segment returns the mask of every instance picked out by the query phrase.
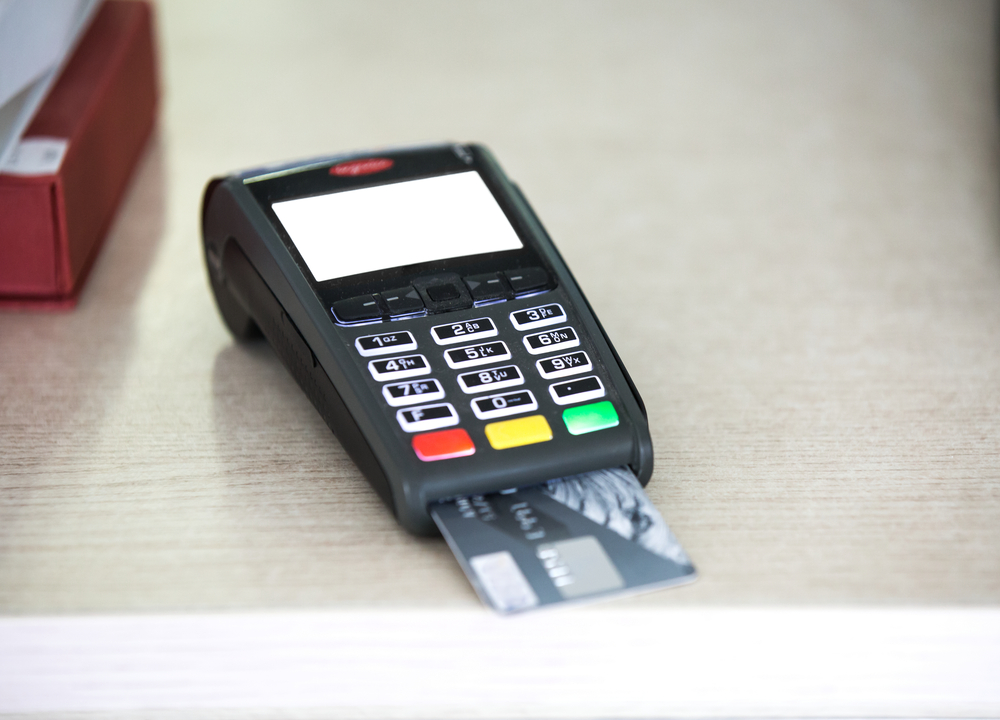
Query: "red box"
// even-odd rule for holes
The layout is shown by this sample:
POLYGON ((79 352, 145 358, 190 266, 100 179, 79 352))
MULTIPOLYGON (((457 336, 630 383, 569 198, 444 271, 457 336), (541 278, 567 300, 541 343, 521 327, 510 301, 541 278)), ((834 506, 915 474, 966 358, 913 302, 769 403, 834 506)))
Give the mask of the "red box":
POLYGON ((65 138, 69 143, 57 173, 40 176, 0 175, 0 305, 35 305, 72 308, 154 125, 158 97, 151 7, 145 2, 107 0, 100 8, 23 137, 65 138))

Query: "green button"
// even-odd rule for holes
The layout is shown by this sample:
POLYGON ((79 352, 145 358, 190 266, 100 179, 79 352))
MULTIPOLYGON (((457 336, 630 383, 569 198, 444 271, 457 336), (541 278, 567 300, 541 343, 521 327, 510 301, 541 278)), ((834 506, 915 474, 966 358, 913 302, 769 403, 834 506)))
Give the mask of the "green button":
POLYGON ((603 401, 586 405, 569 408, 563 411, 563 419, 570 434, 577 435, 593 432, 619 425, 619 417, 612 403, 608 401, 603 401))

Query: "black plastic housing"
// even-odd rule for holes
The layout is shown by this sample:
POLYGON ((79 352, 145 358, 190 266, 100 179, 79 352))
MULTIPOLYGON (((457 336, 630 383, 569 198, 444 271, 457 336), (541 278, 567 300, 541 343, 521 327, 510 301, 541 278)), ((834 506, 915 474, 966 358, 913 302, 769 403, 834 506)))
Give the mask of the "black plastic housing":
MULTIPOLYGON (((520 191, 507 179, 491 155, 482 145, 444 145, 350 154, 246 172, 210 181, 203 202, 203 241, 210 283, 225 323, 239 340, 263 334, 367 479, 406 529, 417 534, 436 534, 436 528, 426 509, 430 501, 524 486, 568 475, 627 464, 645 486, 652 474, 653 454, 644 408, 637 390, 574 278, 520 191), (575 437, 564 430, 557 407, 542 409, 555 433, 552 441, 495 451, 483 437, 483 425, 464 405, 460 423, 476 441, 475 455, 423 463, 409 446, 410 437, 400 427, 354 347, 355 338, 385 330, 407 330, 427 341, 420 350, 443 366, 429 333, 431 326, 489 315, 500 325, 512 311, 552 301, 563 304, 620 416, 618 427, 575 437), (277 200, 327 192, 380 183, 393 182, 471 169, 479 172, 524 244, 524 250, 461 258, 317 283, 269 205, 277 200), (539 295, 483 306, 376 324, 346 326, 336 323, 330 308, 338 299, 393 288, 439 273, 470 274, 530 266, 542 266, 553 278, 551 289, 539 295), (330 180, 332 166, 366 158, 392 159, 393 174, 330 180)), ((440 372, 450 394, 462 399, 453 379, 440 372)), ((545 382, 535 378, 528 383, 540 396, 545 382)), ((514 360, 534 361, 517 347, 514 360)))

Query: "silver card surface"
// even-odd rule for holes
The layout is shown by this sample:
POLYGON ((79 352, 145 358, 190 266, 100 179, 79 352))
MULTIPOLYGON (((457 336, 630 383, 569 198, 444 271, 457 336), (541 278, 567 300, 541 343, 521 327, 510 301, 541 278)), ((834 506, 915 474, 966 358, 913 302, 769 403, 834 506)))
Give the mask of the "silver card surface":
POLYGON ((633 474, 625 468, 614 468, 558 479, 532 487, 485 495, 474 495, 432 504, 429 511, 483 602, 502 613, 513 613, 551 604, 600 598, 691 582, 696 578, 694 566, 633 474))

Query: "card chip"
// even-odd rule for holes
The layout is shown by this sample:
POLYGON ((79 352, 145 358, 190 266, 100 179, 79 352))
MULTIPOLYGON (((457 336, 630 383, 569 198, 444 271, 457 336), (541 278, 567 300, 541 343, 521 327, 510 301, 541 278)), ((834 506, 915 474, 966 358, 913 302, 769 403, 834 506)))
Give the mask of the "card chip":
POLYGON ((501 612, 512 612, 529 608, 538 605, 539 599, 509 551, 501 551, 472 557, 469 562, 479 581, 480 586, 488 597, 491 605, 501 612))

